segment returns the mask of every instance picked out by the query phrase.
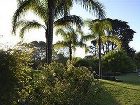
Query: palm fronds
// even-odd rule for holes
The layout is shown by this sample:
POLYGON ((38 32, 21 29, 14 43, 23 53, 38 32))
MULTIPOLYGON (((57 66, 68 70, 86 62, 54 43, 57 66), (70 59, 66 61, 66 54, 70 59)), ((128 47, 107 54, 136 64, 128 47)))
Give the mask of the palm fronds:
POLYGON ((75 25, 79 27, 77 28, 81 28, 82 25, 83 27, 83 21, 79 16, 73 15, 68 15, 70 16, 65 16, 61 18, 54 22, 54 26, 58 26, 56 27, 62 26, 66 26, 70 24, 74 24, 75 25))
POLYGON ((100 19, 104 19, 105 17, 105 13, 103 4, 102 4, 96 0, 73 0, 77 3, 80 3, 84 9, 88 10, 90 12, 94 13, 96 17, 100 19))
POLYGON ((22 26, 21 30, 20 31, 20 37, 23 38, 25 32, 28 30, 35 28, 42 28, 40 27, 45 28, 45 26, 44 26, 39 23, 35 21, 20 21, 18 22, 17 22, 16 26, 18 27, 22 26))

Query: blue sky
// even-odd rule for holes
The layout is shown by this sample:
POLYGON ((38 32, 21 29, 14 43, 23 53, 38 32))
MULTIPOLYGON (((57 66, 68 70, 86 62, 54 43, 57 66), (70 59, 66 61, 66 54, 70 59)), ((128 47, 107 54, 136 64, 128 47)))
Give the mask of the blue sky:
MULTIPOLYGON (((140 51, 140 31, 140 12, 139 14, 140 8, 140 0, 98 0, 103 3, 105 7, 107 16, 109 18, 115 19, 119 19, 125 21, 127 21, 130 26, 133 30, 137 32, 134 36, 134 38, 132 42, 130 44, 136 51, 140 51)), ((3 38, 0 36, 0 43, 2 43, 7 44, 5 43, 11 44, 15 43, 19 40, 17 36, 15 37, 11 35, 11 22, 12 16, 14 12, 16 9, 16 0, 0 0, 0 35, 4 35, 3 36, 3 38)), ((34 30, 31 32, 27 32, 27 35, 25 35, 25 40, 29 41, 34 40, 44 40, 44 31, 42 30, 34 30)), ((73 10, 72 8, 71 14, 79 15, 83 18, 85 19, 90 18, 95 19, 94 15, 92 15, 87 12, 80 7, 76 5, 74 5, 73 10)), ((33 16, 35 15, 30 14, 30 15, 26 17, 35 19, 37 18, 33 16)))

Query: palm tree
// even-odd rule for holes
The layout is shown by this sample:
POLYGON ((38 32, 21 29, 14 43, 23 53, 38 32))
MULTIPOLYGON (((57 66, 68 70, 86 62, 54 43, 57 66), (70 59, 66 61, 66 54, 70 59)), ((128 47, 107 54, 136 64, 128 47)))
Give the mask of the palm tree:
MULTIPOLYGON (((13 32, 16 33, 16 29, 21 28, 20 31, 20 36, 22 39, 26 31, 34 28, 43 28, 45 30, 46 44, 46 59, 47 63, 50 63, 50 58, 49 60, 50 53, 47 51, 50 51, 50 47, 48 43, 50 43, 49 39, 48 36, 49 38, 48 32, 49 28, 48 30, 48 24, 46 22, 48 18, 47 13, 48 8, 47 7, 47 2, 46 4, 42 4, 42 3, 36 0, 34 2, 34 4, 32 4, 31 0, 21 1, 23 0, 18 0, 19 6, 19 7, 15 13, 13 17, 13 32), (27 13, 26 12, 30 9, 42 19, 44 23, 43 24, 37 21, 33 20, 31 21, 21 19, 23 20, 21 20, 17 19, 21 16, 20 15, 27 13), (23 8, 24 10, 24 11, 22 10, 23 8)), ((55 26, 59 26, 69 24, 69 23, 73 23, 79 26, 80 28, 83 23, 80 17, 79 17, 75 15, 68 15, 70 16, 65 16, 61 18, 55 20, 54 25, 55 26)), ((61 12, 59 9, 61 6, 60 4, 60 7, 58 6, 58 11, 56 8, 56 15, 60 15, 60 13, 63 13, 63 11, 61 12)))
POLYGON ((99 19, 95 19, 97 20, 90 20, 85 22, 87 23, 89 28, 90 28, 91 32, 92 33, 88 35, 83 37, 84 40, 92 40, 96 39, 98 42, 98 50, 99 54, 98 52, 99 62, 99 77, 102 78, 101 62, 101 47, 102 43, 104 43, 108 41, 111 41, 117 44, 119 49, 120 47, 120 43, 119 39, 113 36, 107 36, 107 32, 112 30, 112 27, 110 22, 105 19, 101 20, 99 19))
MULTIPOLYGON (((83 8, 90 11, 95 13, 98 18, 103 18, 105 17, 105 13, 104 10, 103 5, 96 0, 67 0, 66 4, 64 4, 64 0, 17 0, 20 1, 19 4, 18 8, 15 13, 13 19, 13 31, 17 30, 16 29, 16 24, 19 19, 20 19, 21 15, 26 13, 29 10, 31 10, 37 14, 40 18, 44 20, 45 24, 46 27, 42 26, 46 29, 46 33, 47 51, 47 57, 48 65, 51 62, 52 58, 52 51, 53 33, 53 25, 55 18, 57 18, 64 15, 64 12, 67 13, 66 11, 69 11, 73 4, 73 2, 75 2, 81 4, 83 8)), ((38 27, 39 23, 37 26, 38 27)))
POLYGON ((63 47, 68 47, 69 51, 69 58, 71 62, 72 59, 72 55, 74 54, 72 54, 74 50, 75 52, 77 46, 78 47, 85 47, 85 44, 81 42, 80 38, 80 34, 82 37, 83 33, 81 30, 77 30, 73 28, 70 26, 71 27, 66 27, 62 29, 62 28, 57 29, 56 31, 56 35, 62 35, 60 36, 64 39, 61 41, 59 41, 55 44, 53 45, 58 48, 63 47))
MULTIPOLYGON (((57 2, 61 4, 63 4, 64 0, 48 0, 48 10, 49 14, 48 21, 48 53, 49 53, 48 57, 50 62, 49 63, 51 62, 52 53, 52 49, 53 33, 53 28, 54 16, 57 2)), ((72 7, 72 1, 75 1, 76 3, 80 3, 85 9, 90 10, 94 10, 98 16, 100 18, 104 18, 104 13, 105 15, 103 8, 102 4, 101 4, 96 0, 67 0, 68 3, 69 1, 72 7)), ((66 10, 65 7, 64 10, 66 10)))

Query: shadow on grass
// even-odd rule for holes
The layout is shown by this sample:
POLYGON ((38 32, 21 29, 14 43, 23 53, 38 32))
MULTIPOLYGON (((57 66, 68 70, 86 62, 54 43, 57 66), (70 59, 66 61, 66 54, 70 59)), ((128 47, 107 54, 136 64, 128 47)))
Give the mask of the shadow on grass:
POLYGON ((117 80, 118 79, 123 81, 120 83, 124 83, 132 85, 140 86, 140 75, 139 77, 137 73, 127 73, 129 74, 119 75, 121 76, 116 76, 117 80))
POLYGON ((138 86, 130 84, 126 84, 121 82, 122 83, 114 82, 115 81, 100 80, 101 86, 101 90, 102 88, 101 92, 103 92, 99 94, 101 98, 99 101, 101 101, 101 104, 99 103, 98 105, 108 105, 106 104, 111 105, 140 105, 139 102, 140 104, 139 96, 140 98, 140 92, 139 94, 140 86, 138 86))
POLYGON ((97 95, 96 94, 97 100, 96 101, 96 105, 122 105, 118 102, 117 101, 115 98, 115 96, 114 98, 110 92, 109 92, 105 86, 102 86, 100 83, 99 89, 100 89, 97 95))

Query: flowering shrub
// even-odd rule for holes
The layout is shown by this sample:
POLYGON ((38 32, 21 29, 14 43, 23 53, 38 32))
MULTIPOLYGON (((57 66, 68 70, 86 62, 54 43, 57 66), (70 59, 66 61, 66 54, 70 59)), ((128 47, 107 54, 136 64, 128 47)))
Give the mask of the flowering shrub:
POLYGON ((30 96, 28 100, 28 104, 41 105, 94 105, 94 99, 96 94, 98 90, 97 83, 98 82, 94 80, 93 76, 89 70, 87 68, 83 67, 75 67, 71 64, 69 63, 65 68, 62 64, 54 62, 49 65, 46 65, 42 67, 42 71, 36 71, 36 73, 34 73, 34 77, 33 86, 34 90, 30 96))

